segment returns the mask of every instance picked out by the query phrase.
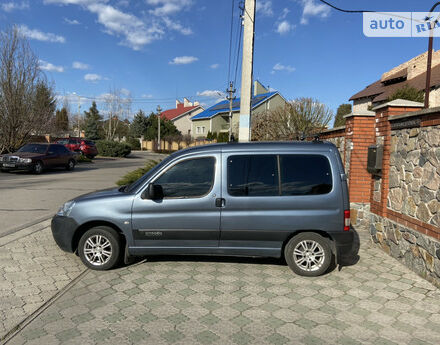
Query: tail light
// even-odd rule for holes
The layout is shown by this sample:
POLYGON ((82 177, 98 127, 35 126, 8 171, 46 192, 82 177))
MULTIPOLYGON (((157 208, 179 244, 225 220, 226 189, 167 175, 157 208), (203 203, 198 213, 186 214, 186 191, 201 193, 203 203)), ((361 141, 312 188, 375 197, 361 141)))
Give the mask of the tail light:
POLYGON ((350 229, 350 210, 345 210, 344 213, 344 231, 349 231, 350 229))

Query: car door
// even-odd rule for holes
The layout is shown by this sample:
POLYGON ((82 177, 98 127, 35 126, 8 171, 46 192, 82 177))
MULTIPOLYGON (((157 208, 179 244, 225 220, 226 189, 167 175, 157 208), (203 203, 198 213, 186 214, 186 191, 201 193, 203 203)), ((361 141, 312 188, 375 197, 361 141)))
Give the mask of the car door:
POLYGON ((147 186, 135 196, 132 209, 132 228, 135 247, 143 247, 154 248, 165 253, 188 253, 187 248, 193 248, 193 253, 197 253, 197 248, 218 247, 220 220, 220 208, 216 206, 216 199, 220 197, 221 185, 221 153, 212 153, 201 155, 196 155, 182 158, 172 161, 149 181, 156 186, 161 186, 164 196, 159 200, 151 200, 144 197, 147 186))
POLYGON ((59 146, 55 145, 51 145, 53 144, 49 145, 48 149, 46 153, 46 157, 44 159, 44 165, 48 167, 54 167, 59 166, 61 161, 60 158, 59 152, 57 148, 59 146))
POLYGON ((284 240, 294 231, 301 230, 325 230, 338 227, 338 220, 342 219, 340 205, 334 201, 339 189, 331 188, 337 181, 332 173, 328 158, 323 155, 299 154, 227 154, 223 153, 223 174, 226 178, 222 190, 222 197, 226 200, 221 215, 221 231, 220 248, 240 248, 254 250, 254 254, 271 256, 279 254, 284 240))

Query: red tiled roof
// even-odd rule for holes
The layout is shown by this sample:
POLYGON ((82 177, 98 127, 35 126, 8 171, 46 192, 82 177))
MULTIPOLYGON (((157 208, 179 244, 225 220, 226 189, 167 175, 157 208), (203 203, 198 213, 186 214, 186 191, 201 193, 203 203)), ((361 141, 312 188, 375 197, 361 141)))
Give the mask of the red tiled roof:
POLYGON ((187 107, 181 106, 177 108, 164 111, 161 114, 161 118, 164 118, 171 121, 172 120, 179 116, 196 108, 200 107, 198 104, 197 106, 193 106, 187 107))

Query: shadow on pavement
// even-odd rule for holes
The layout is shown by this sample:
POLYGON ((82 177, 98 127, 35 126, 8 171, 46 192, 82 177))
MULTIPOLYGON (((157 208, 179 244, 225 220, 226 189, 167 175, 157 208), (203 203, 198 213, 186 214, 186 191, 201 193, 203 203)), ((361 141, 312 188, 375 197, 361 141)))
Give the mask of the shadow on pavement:
POLYGON ((351 252, 349 255, 341 257, 339 260, 338 264, 339 268, 337 269, 341 270, 343 266, 352 266, 358 263, 358 262, 360 258, 359 254, 360 244, 360 239, 358 231, 355 228, 351 227, 351 231, 353 231, 354 237, 353 247, 351 252))

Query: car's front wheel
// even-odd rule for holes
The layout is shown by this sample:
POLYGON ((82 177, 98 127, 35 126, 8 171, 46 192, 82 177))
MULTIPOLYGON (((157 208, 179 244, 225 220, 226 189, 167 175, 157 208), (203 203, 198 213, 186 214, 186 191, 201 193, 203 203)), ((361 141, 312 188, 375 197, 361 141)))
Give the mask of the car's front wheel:
POLYGON ((84 233, 79 242, 78 247, 78 253, 83 263, 88 267, 95 270, 107 270, 112 268, 119 262, 121 250, 120 237, 118 233, 112 228, 105 226, 99 226, 90 229, 84 233))
POLYGON ((326 272, 330 265, 332 260, 332 252, 328 240, 317 233, 309 232, 304 232, 293 237, 287 244, 284 251, 285 258, 288 265, 292 271, 299 275, 306 276, 318 276, 326 272))
POLYGON ((66 170, 70 171, 73 170, 74 170, 75 166, 75 161, 72 159, 70 159, 67 164, 66 166, 66 170))
POLYGON ((44 167, 42 162, 41 161, 37 161, 34 166, 34 173, 37 174, 41 174, 43 171, 44 167))

